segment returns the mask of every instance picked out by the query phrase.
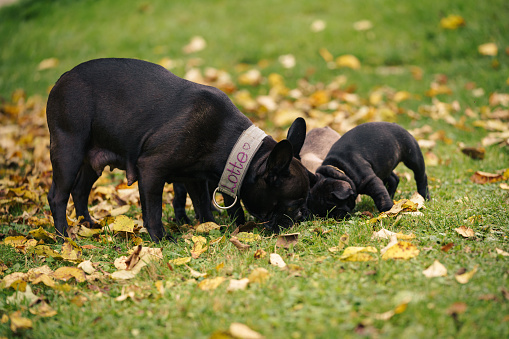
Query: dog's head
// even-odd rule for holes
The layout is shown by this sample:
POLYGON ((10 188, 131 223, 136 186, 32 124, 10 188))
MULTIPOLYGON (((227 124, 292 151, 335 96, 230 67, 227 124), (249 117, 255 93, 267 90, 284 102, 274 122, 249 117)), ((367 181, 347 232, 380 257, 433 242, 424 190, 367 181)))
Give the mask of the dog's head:
POLYGON ((324 173, 317 173, 312 180, 311 188, 308 200, 308 207, 311 213, 320 217, 329 217, 339 219, 345 218, 355 207, 355 202, 357 195, 353 182, 342 172, 330 166, 322 166, 316 171, 324 173))
POLYGON ((307 171, 301 163, 293 157, 294 153, 292 143, 286 139, 279 142, 255 169, 249 171, 243 184, 241 194, 244 205, 251 214, 265 223, 265 227, 277 233, 281 228, 287 228, 307 217, 308 213, 306 202, 309 192, 309 180, 307 171))

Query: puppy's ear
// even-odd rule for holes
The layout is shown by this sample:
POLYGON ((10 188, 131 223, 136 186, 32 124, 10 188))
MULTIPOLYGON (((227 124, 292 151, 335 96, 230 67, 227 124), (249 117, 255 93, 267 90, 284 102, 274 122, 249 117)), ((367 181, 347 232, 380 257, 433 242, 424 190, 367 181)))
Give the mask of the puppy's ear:
POLYGON ((286 139, 279 142, 274 148, 271 152, 268 158, 267 163, 267 178, 269 183, 274 184, 279 176, 284 175, 288 173, 290 164, 293 158, 293 149, 292 144, 286 139))
POLYGON ((306 134, 306 123, 303 118, 299 117, 292 124, 288 131, 287 138, 291 143, 293 147, 293 153, 294 157, 300 160, 300 152, 305 140, 306 134))
POLYGON ((331 192, 333 197, 339 201, 343 201, 346 200, 355 194, 355 193, 352 187, 348 182, 340 180, 336 180, 334 184, 334 188, 332 192, 331 192))

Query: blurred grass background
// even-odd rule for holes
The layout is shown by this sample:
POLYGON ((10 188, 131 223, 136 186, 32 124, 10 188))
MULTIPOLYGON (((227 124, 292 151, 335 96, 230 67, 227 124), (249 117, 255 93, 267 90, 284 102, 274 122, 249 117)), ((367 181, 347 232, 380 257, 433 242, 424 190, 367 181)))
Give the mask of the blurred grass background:
POLYGON ((182 77, 191 58, 200 58, 202 65, 218 68, 236 74, 236 65, 243 64, 256 65, 263 61, 262 74, 281 73, 290 87, 300 78, 307 77, 311 82, 321 81, 327 83, 339 74, 345 74, 360 93, 365 93, 375 86, 386 85, 412 92, 424 93, 437 73, 446 74, 450 80, 449 86, 468 104, 476 100, 461 92, 467 82, 474 82, 487 92, 508 91, 509 55, 505 49, 509 46, 509 2, 504 0, 481 2, 470 0, 411 2, 392 0, 354 1, 274 1, 264 0, 247 2, 223 0, 154 1, 88 0, 26 0, 0 9, 0 95, 7 96, 16 88, 23 88, 30 94, 44 94, 63 72, 86 60, 103 57, 131 57, 156 62, 165 57, 178 61, 172 71, 182 77), (330 70, 318 51, 326 47, 334 57, 345 54, 353 54, 361 61, 361 70, 339 69, 330 70), (440 27, 440 19, 450 14, 462 15, 467 25, 455 30, 447 30, 440 27), (202 36, 208 44, 204 50, 189 54, 183 53, 182 48, 196 35, 202 36), (499 55, 492 57, 482 56, 477 52, 478 45, 494 41, 499 47, 499 55), (278 61, 279 55, 294 54, 297 65, 291 69, 284 69, 278 61), (55 68, 38 71, 38 64, 46 58, 57 58, 59 62, 55 68), (408 68, 416 64, 424 70, 422 81, 414 81, 408 68), (365 31, 356 31, 352 25, 359 20, 369 20, 374 27, 365 31), (326 24, 325 30, 314 32, 309 28, 315 20, 323 20, 326 24))

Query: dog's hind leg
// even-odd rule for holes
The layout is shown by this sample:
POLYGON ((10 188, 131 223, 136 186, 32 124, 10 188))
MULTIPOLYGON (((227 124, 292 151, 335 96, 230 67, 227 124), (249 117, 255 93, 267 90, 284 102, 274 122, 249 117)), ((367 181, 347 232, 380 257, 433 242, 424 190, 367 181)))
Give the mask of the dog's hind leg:
POLYGON ((173 207, 175 216, 176 223, 190 224, 191 222, 187 215, 185 210, 187 197, 187 191, 184 183, 173 183, 174 198, 172 202, 173 207))
POLYGON ((418 193, 427 200, 431 199, 428 187, 427 176, 425 170, 425 164, 424 159, 422 153, 419 148, 416 142, 417 152, 414 152, 413 156, 408 159, 404 159, 404 164, 410 169, 414 172, 414 178, 416 182, 417 188, 418 193))
POLYGON ((88 200, 92 186, 98 178, 96 171, 92 168, 90 164, 85 162, 82 165, 79 171, 73 188, 71 192, 73 199, 76 211, 76 217, 83 216, 83 221, 88 222, 90 226, 94 226, 95 222, 91 217, 88 210, 88 200))

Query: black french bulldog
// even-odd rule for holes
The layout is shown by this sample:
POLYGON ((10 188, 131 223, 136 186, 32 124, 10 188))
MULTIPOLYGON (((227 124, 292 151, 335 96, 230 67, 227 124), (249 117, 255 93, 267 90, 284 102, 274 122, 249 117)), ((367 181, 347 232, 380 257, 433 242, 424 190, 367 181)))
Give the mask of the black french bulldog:
MULTIPOLYGON (((306 121, 302 118, 297 118, 292 124, 288 131, 287 138, 292 144, 293 153, 295 158, 300 159, 301 148, 303 149, 307 144, 309 148, 311 146, 308 141, 306 133, 306 121)), ((191 223, 186 213, 185 208, 187 197, 187 191, 186 184, 173 182, 174 196, 172 203, 174 209, 175 219, 178 223, 191 223)), ((207 206, 200 206, 191 198, 197 219, 201 222, 214 221, 212 216, 208 214, 204 216, 201 213, 207 206)), ((245 224, 245 217, 242 209, 238 209, 229 215, 235 221, 237 225, 245 224)), ((319 136, 315 132, 315 137, 310 139, 314 143, 318 143, 320 140, 319 136)), ((214 187, 208 185, 209 193, 214 191, 214 187)), ((217 209, 209 202, 212 211, 217 211, 217 209)), ((228 199, 228 195, 223 195, 224 199, 228 199)), ((328 148, 334 143, 331 142, 328 148)))
POLYGON ((322 165, 317 169, 308 200, 308 206, 312 214, 325 217, 343 218, 354 209, 356 197, 360 194, 366 194, 372 197, 378 210, 383 211, 389 210, 393 205, 392 199, 396 191, 400 179, 393 171, 398 164, 402 162, 413 171, 418 193, 426 199, 430 198, 425 170, 425 165, 422 153, 416 140, 410 133, 400 126, 394 123, 380 122, 362 124, 345 133, 331 148, 322 165))
MULTIPOLYGON (((57 233, 67 237, 66 205, 72 193, 77 215, 93 224, 87 208, 88 196, 93 185, 105 167, 125 169, 129 185, 138 180, 144 225, 153 240, 157 242, 166 236, 162 223, 162 193, 165 182, 184 182, 192 198, 201 208, 201 215, 211 214, 207 181, 218 183, 229 154, 242 132, 251 126, 252 122, 238 110, 225 93, 215 88, 191 82, 176 76, 161 66, 140 60, 111 58, 88 61, 63 74, 52 89, 47 102, 47 120, 50 133, 50 154, 53 167, 53 179, 48 198, 57 233)), ((277 143, 272 137, 265 137, 254 156, 241 188, 239 198, 233 211, 241 207, 240 198, 251 214, 265 222, 268 228, 277 229, 281 226, 286 227, 306 215, 306 200, 309 190, 309 179, 304 166, 293 157, 292 145, 287 139, 277 143)))

